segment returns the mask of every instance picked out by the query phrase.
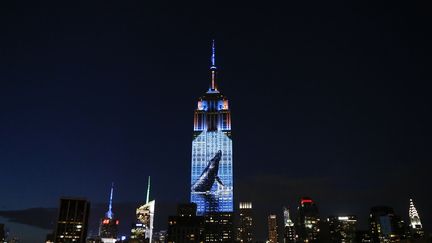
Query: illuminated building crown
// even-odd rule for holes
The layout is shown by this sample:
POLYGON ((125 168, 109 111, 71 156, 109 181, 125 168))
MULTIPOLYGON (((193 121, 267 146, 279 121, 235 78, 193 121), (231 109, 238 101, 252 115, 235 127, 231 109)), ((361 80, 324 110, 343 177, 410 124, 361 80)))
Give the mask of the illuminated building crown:
POLYGON ((412 228, 422 228, 422 226, 419 215, 415 207, 412 199, 410 199, 409 214, 410 220, 410 224, 412 228))

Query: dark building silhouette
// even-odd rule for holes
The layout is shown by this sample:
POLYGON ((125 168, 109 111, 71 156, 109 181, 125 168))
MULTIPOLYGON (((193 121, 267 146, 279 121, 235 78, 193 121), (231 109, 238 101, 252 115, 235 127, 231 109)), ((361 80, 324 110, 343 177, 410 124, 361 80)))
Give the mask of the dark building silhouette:
POLYGON ((271 243, 277 243, 278 241, 277 223, 277 216, 273 214, 272 214, 268 216, 268 242, 271 243))
POLYGON ((0 240, 1 242, 5 241, 5 235, 4 224, 0 224, 0 240))
POLYGON ((298 207, 298 211, 296 228, 296 232, 298 235, 298 242, 317 242, 320 229, 319 228, 320 223, 318 207, 312 199, 308 197, 304 197, 300 199, 300 204, 298 207))
POLYGON ((372 242, 397 242, 404 238, 406 228, 401 218, 395 215, 393 208, 385 206, 377 206, 371 208, 369 220, 370 224, 370 229, 372 242))
POLYGON ((371 235, 370 231, 364 230, 360 230, 356 231, 356 243, 371 243, 372 241, 371 235))
POLYGON ((55 243, 71 242, 84 243, 86 240, 87 235, 88 221, 90 209, 90 203, 86 199, 70 198, 61 198, 60 201, 59 214, 55 234, 55 243))
POLYGON ((356 217, 351 215, 352 216, 335 216, 329 217, 328 216, 327 221, 329 228, 330 237, 330 241, 336 243, 352 243, 356 242, 356 236, 355 238, 356 231, 357 219, 356 217))
POLYGON ((196 216, 197 210, 197 205, 194 203, 190 203, 188 204, 179 204, 177 208, 177 215, 169 217, 167 237, 167 242, 171 243, 194 242, 204 242, 204 216, 196 216))
POLYGON ((205 242, 216 242, 214 241, 223 242, 234 242, 234 234, 233 229, 234 231, 233 218, 233 213, 225 212, 220 212, 218 213, 209 213, 204 216, 204 238, 205 242))
POLYGON ((237 229, 237 237, 236 241, 241 243, 252 242, 253 240, 253 214, 252 203, 250 202, 240 202, 238 211, 239 215, 238 220, 239 221, 237 229))

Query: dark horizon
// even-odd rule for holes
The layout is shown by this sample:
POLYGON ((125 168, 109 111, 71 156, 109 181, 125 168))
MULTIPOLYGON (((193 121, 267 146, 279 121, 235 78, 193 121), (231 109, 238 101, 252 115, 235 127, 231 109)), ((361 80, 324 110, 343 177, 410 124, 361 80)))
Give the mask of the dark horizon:
POLYGON ((413 198, 427 231, 432 229, 431 208, 432 198, 427 187, 431 166, 432 105, 431 94, 431 17, 423 3, 375 2, 348 3, 343 1, 306 3, 298 2, 270 5, 179 4, 163 5, 133 1, 114 3, 95 1, 89 3, 29 2, 25 5, 13 2, 3 2, 0 6, 1 47, 0 98, 0 159, 2 166, 0 211, 42 207, 57 207, 60 196, 83 196, 94 202, 107 202, 111 181, 115 182, 114 202, 140 202, 145 200, 147 175, 152 176, 152 197, 163 202, 188 202, 190 193, 190 171, 193 113, 197 100, 209 87, 210 47, 212 38, 216 40, 220 91, 229 98, 232 111, 234 183, 235 209, 239 201, 252 201, 261 215, 274 212, 281 216, 283 206, 296 207, 301 196, 309 196, 316 201, 324 217, 339 214, 356 214, 360 221, 365 221, 371 206, 386 205, 394 207, 397 214, 407 219, 409 198, 413 198))

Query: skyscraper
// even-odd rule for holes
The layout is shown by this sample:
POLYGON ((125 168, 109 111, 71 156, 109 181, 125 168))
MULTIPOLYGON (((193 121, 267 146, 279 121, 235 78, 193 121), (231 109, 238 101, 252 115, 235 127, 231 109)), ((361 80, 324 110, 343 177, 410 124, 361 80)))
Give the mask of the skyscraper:
POLYGON ((204 216, 196 216, 196 208, 197 208, 195 203, 190 203, 188 204, 179 204, 177 208, 177 216, 169 216, 167 243, 178 243, 182 242, 197 243, 204 242, 204 216))
POLYGON ((284 208, 283 210, 284 220, 284 235, 283 240, 284 238, 284 243, 292 243, 296 242, 296 238, 295 227, 293 222, 290 217, 289 209, 288 208, 284 208))
POLYGON ((149 201, 150 189, 150 176, 148 179, 148 183, 146 199, 146 203, 138 207, 136 211, 136 218, 137 216, 136 222, 132 228, 131 233, 131 238, 137 240, 142 243, 152 243, 153 231, 154 218, 155 204, 155 200, 149 201))
POLYGON ((83 243, 86 241, 87 233, 88 222, 90 207, 90 202, 84 199, 68 198, 60 198, 60 204, 59 213, 55 235, 55 243, 72 242, 83 243))
POLYGON ((342 216, 334 217, 336 216, 329 217, 327 218, 327 222, 329 226, 331 243, 332 242, 337 243, 352 243, 356 242, 356 234, 355 236, 356 229, 357 219, 355 216, 349 215, 351 216, 342 216))
POLYGON ((277 224, 277 219, 276 215, 272 214, 268 216, 268 242, 271 243, 277 243, 278 241, 277 224))
POLYGON ((370 223, 370 227, 372 242, 396 242, 400 240, 400 229, 399 222, 400 218, 395 215, 393 208, 385 206, 377 206, 371 208, 369 217, 370 223))
POLYGON ((215 46, 213 41, 212 46, 212 50, 210 71, 211 81, 210 86, 206 93, 198 100, 197 107, 194 113, 194 126, 192 146, 191 187, 191 202, 197 203, 197 215, 203 215, 210 213, 229 213, 233 212, 233 170, 231 127, 231 117, 227 98, 219 91, 217 83, 217 68, 215 62, 215 46))
POLYGON ((418 213, 416 208, 415 207, 412 199, 410 199, 409 211, 410 225, 410 237, 415 239, 416 238, 420 238, 424 236, 424 233, 421 221, 418 213))
POLYGON ((119 220, 115 218, 112 209, 113 192, 114 188, 114 183, 112 183, 109 200, 108 210, 105 215, 105 217, 101 219, 100 224, 99 231, 99 235, 102 240, 103 243, 115 243, 117 238, 118 232, 118 228, 119 220))
POLYGON ((239 224, 237 230, 237 241, 243 243, 248 242, 252 242, 253 240, 253 220, 252 207, 252 203, 250 202, 240 202, 239 205, 239 224))
POLYGON ((296 231, 299 237, 299 242, 316 242, 318 239, 318 235, 320 230, 319 225, 320 222, 318 208, 314 201, 310 198, 304 197, 300 199, 300 204, 298 208, 298 217, 296 231))

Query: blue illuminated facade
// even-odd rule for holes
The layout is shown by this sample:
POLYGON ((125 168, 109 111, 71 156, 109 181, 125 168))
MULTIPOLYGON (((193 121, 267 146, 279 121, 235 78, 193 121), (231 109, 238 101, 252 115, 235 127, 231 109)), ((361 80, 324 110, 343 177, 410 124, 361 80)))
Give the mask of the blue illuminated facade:
POLYGON ((224 212, 233 212, 233 161, 231 131, 231 116, 227 98, 218 91, 216 84, 216 73, 217 69, 215 63, 215 50, 213 41, 212 49, 211 64, 210 70, 211 72, 211 84, 209 89, 198 101, 197 107, 194 113, 194 129, 192 145, 191 188, 191 202, 197 203, 197 215, 203 215, 207 213, 224 212))

